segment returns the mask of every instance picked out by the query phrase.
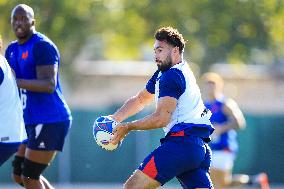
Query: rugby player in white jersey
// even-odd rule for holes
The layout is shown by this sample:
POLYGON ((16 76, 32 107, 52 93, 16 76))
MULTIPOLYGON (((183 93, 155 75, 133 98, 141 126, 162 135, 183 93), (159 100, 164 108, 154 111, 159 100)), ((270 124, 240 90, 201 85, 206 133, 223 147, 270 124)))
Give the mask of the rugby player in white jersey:
MULTIPOLYGON (((22 141, 27 138, 23 119, 23 114, 22 105, 19 96, 18 89, 13 72, 9 65, 4 57, 0 53, 0 166, 14 154, 17 150, 22 141)), ((2 40, 0 35, 0 51, 2 47, 2 40)))
POLYGON ((130 122, 125 122, 121 123, 115 128, 112 143, 116 144, 126 136, 130 131, 137 130, 148 130, 162 128, 165 133, 165 137, 161 139, 161 145, 146 157, 139 167, 127 181, 124 186, 125 189, 151 189, 159 187, 175 177, 178 179, 182 187, 188 189, 204 188, 209 189, 213 188, 209 175, 209 170, 211 158, 211 151, 207 143, 211 134, 214 130, 209 120, 211 112, 206 109, 201 98, 199 87, 197 86, 195 78, 188 64, 183 58, 183 53, 185 45, 185 41, 182 35, 175 29, 171 27, 163 27, 156 31, 155 35, 154 52, 155 62, 158 68, 146 85, 137 95, 128 99, 121 108, 116 111, 112 116, 116 120, 120 122, 142 110, 148 104, 155 99, 156 101, 156 108, 153 113, 141 119, 130 122))

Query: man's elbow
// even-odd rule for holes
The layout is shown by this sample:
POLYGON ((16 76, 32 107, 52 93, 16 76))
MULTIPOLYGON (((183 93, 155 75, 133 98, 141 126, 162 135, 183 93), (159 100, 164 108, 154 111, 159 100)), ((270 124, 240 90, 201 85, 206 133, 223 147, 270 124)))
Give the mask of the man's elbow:
POLYGON ((239 122, 237 122, 234 124, 232 125, 234 125, 233 128, 235 130, 241 130, 245 128, 246 126, 245 122, 237 121, 239 122))
POLYGON ((50 94, 54 93, 56 86, 56 84, 54 80, 51 80, 48 84, 47 89, 47 93, 51 93, 50 94))
POLYGON ((50 94, 54 93, 55 89, 54 87, 48 87, 46 92, 50 94))
POLYGON ((246 122, 244 121, 239 124, 239 129, 245 129, 246 127, 246 122))

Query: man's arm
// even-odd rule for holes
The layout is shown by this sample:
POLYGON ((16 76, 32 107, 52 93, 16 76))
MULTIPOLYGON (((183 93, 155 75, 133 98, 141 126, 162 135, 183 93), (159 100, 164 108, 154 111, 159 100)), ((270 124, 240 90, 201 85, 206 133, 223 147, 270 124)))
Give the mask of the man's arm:
POLYGON ((166 96, 159 98, 159 100, 155 112, 141 119, 130 122, 119 124, 114 130, 114 136, 112 139, 112 144, 116 144, 125 137, 128 133, 129 132, 133 130, 147 130, 161 128, 166 126, 170 121, 173 112, 176 108, 177 101, 176 98, 166 96))
POLYGON ((20 88, 26 89, 35 92, 40 92, 53 93, 56 87, 57 81, 57 75, 60 56, 55 46, 54 46, 50 43, 46 41, 41 41, 36 43, 35 42, 33 49, 33 53, 36 66, 36 79, 29 80, 27 79, 17 79, 17 83, 20 88))
POLYGON ((166 96, 159 99, 157 107, 154 113, 151 114, 139 120, 134 121, 127 123, 126 124, 130 131, 133 130, 147 130, 160 128, 164 127, 169 123, 173 112, 176 108, 177 101, 175 98, 166 96))
POLYGON ((35 92, 40 92, 53 93, 55 89, 57 81, 57 76, 58 68, 57 64, 53 64, 55 65, 41 65, 36 67, 37 79, 28 80, 26 79, 17 79, 17 84, 19 88, 21 88, 35 92))
POLYGON ((135 114, 139 112, 146 106, 151 103, 154 97, 154 95, 150 93, 145 89, 144 89, 141 91, 136 95, 127 100, 121 108, 116 111, 113 115, 111 115, 116 121, 120 122, 135 114))
POLYGON ((218 126, 215 126, 217 131, 217 133, 219 129, 219 134, 221 134, 228 131, 229 130, 233 129, 236 130, 245 128, 246 125, 244 116, 242 112, 237 104, 234 100, 230 99, 228 99, 225 103, 223 107, 224 114, 225 113, 228 117, 228 121, 223 125, 219 127, 218 126))

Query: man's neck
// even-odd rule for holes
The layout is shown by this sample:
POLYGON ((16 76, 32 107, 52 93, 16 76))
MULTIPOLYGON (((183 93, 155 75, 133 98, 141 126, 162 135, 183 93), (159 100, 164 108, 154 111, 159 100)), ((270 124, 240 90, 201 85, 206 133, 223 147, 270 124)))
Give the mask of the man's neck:
POLYGON ((182 57, 179 57, 173 61, 173 65, 175 65, 180 63, 184 60, 183 59, 182 57))
POLYGON ((33 29, 32 29, 27 37, 22 39, 18 39, 18 43, 21 44, 23 44, 29 40, 34 33, 35 35, 36 31, 33 29))

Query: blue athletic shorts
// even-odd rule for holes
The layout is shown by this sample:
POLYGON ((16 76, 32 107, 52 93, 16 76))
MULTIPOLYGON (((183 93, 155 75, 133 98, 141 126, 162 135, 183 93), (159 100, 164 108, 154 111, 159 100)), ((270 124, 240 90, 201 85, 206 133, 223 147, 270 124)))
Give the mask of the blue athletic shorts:
POLYGON ((27 147, 33 150, 46 151, 62 151, 65 139, 71 124, 71 121, 67 121, 54 123, 43 124, 29 125, 25 125, 28 137, 28 138, 25 142, 26 145, 27 143, 27 147))
POLYGON ((17 151, 20 144, 21 144, 20 142, 16 143, 4 143, 0 142, 0 166, 7 160, 17 151))
POLYGON ((209 169, 211 160, 211 151, 209 147, 201 138, 192 136, 188 136, 184 134, 184 131, 181 131, 177 133, 169 133, 166 137, 161 139, 161 145, 148 155, 141 164, 138 169, 150 177, 158 181, 163 185, 170 180, 175 177, 176 177, 184 189, 189 189, 204 188, 213 189, 213 185, 210 179, 209 173, 209 169))

